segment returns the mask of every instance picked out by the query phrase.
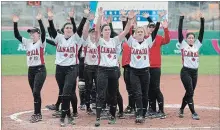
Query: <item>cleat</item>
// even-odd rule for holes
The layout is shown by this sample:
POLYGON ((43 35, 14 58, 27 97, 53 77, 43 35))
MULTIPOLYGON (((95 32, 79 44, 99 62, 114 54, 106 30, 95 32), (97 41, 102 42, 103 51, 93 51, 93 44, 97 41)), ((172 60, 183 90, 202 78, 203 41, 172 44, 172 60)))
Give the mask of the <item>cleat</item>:
POLYGON ((200 120, 199 115, 197 113, 193 113, 195 114, 192 114, 192 118, 195 120, 200 120))
POLYGON ((38 122, 42 120, 42 115, 40 114, 33 114, 31 117, 30 121, 29 119, 30 123, 34 123, 38 122))
POLYGON ((61 111, 54 111, 56 112, 52 114, 52 117, 56 118, 60 118, 61 116, 61 111))
POLYGON ((86 105, 81 105, 79 106, 80 110, 86 110, 86 105))
POLYGON ((76 124, 74 118, 71 116, 69 116, 68 119, 68 124, 75 125, 76 124))
POLYGON ((88 108, 86 111, 88 115, 91 115, 93 112, 91 108, 88 108))
POLYGON ((143 121, 145 121, 143 117, 137 116, 135 122, 137 124, 141 124, 145 122, 143 121))
POLYGON ((45 106, 47 109, 52 110, 56 110, 56 105, 54 104, 45 106))
POLYGON ((78 113, 72 113, 72 117, 76 119, 77 117, 78 119, 78 113))
POLYGON ((66 126, 65 123, 65 118, 60 118, 60 125, 61 127, 65 127, 66 126))
POLYGON ((179 109, 179 112, 178 113, 180 118, 183 118, 184 117, 184 113, 183 109, 179 109))
POLYGON ((118 113, 117 117, 120 119, 125 119, 124 114, 123 112, 119 113, 118 113))
POLYGON ((115 118, 111 116, 108 122, 108 124, 115 124, 116 123, 116 119, 115 118))
POLYGON ((95 127, 99 127, 100 125, 100 119, 97 119, 95 125, 95 127))

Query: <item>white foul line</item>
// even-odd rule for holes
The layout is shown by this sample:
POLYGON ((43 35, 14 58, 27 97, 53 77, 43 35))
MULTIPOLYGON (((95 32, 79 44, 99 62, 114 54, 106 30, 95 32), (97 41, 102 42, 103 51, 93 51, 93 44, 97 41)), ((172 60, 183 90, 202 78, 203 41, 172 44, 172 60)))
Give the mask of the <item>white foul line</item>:
MULTIPOLYGON (((168 128, 170 127, 166 128, 142 128, 130 127, 128 128, 127 126, 126 130, 148 130, 165 129, 170 129, 168 130, 173 129, 212 129, 217 127, 191 127, 175 128, 168 128)), ((103 129, 107 130, 110 129, 124 130, 125 128, 124 126, 123 128, 117 127, 100 127, 96 128, 98 127, 84 126, 76 126, 78 125, 74 126, 74 128, 78 128, 91 129, 91 128, 96 130, 100 128, 103 129)), ((19 122, 20 122, 24 121, 22 120, 17 117, 23 114, 31 113, 34 111, 32 110, 29 111, 26 111, 15 113, 9 116, 12 120, 19 122)), ((218 107, 213 107, 199 106, 195 105, 196 110, 197 109, 208 110, 218 110, 219 112, 220 108, 218 107)), ((178 104, 165 104, 164 107, 167 108, 180 108, 180 105, 178 104)), ((49 109, 43 109, 42 110, 46 111, 49 109)))

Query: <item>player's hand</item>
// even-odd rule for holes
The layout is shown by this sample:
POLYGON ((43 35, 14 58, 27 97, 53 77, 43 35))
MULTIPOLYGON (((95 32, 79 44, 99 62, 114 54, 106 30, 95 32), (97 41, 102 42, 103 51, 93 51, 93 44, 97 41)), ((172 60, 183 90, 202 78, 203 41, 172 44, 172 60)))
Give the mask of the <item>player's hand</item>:
POLYGON ((98 16, 103 16, 104 15, 103 8, 101 6, 98 10, 98 16))
POLYGON ((149 13, 145 12, 141 15, 145 18, 148 18, 149 17, 149 13))
POLYGON ((42 19, 42 15, 39 11, 36 17, 37 20, 41 20, 42 19))
POLYGON ((133 10, 132 10, 128 12, 128 19, 133 19, 136 15, 135 11, 133 10))
POLYGON ((73 7, 69 13, 69 17, 73 18, 75 13, 73 7))
POLYGON ((124 17, 126 17, 127 13, 127 10, 126 12, 123 8, 121 11, 120 9, 120 14, 124 17))
POLYGON ((16 15, 12 15, 12 21, 14 22, 18 22, 19 21, 19 17, 16 15))
POLYGON ((107 20, 108 25, 110 23, 112 23, 112 15, 110 15, 107 20))
POLYGON ((90 12, 88 20, 90 20, 88 21, 94 20, 95 16, 92 12, 91 14, 90 12))
POLYGON ((53 19, 53 15, 54 15, 51 9, 49 8, 47 9, 48 19, 51 20, 53 19))
POLYGON ((88 17, 90 12, 90 8, 87 6, 84 10, 84 14, 86 18, 88 17))
POLYGON ((161 23, 163 28, 168 28, 168 23, 167 19, 163 19, 165 20, 161 23))

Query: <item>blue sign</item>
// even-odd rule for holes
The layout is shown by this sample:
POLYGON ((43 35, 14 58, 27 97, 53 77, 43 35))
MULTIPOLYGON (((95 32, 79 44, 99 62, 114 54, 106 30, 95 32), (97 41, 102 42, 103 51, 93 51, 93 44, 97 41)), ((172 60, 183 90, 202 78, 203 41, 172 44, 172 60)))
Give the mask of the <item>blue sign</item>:
MULTIPOLYGON (((151 20, 155 22, 157 21, 159 16, 158 17, 158 12, 163 10, 137 10, 140 11, 140 14, 136 15, 136 20, 142 22, 146 21, 148 20, 141 15, 145 12, 149 14, 151 19, 153 19, 151 20)), ((121 14, 120 15, 120 10, 105 10, 104 12, 105 18, 107 18, 111 15, 112 15, 113 21, 114 22, 120 22, 120 18, 121 14)), ((129 10, 124 10, 127 11, 129 10)))

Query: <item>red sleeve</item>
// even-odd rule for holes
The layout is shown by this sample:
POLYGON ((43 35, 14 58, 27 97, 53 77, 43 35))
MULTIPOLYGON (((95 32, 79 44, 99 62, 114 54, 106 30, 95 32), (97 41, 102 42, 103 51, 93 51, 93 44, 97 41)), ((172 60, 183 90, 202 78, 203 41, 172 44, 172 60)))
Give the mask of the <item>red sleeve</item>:
POLYGON ((164 45, 169 43, 170 41, 170 37, 168 28, 164 28, 164 37, 162 37, 162 41, 161 44, 164 45))

